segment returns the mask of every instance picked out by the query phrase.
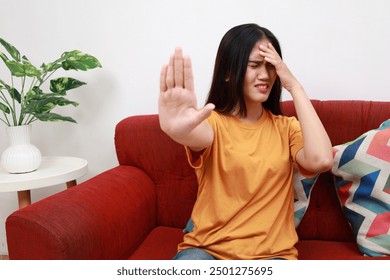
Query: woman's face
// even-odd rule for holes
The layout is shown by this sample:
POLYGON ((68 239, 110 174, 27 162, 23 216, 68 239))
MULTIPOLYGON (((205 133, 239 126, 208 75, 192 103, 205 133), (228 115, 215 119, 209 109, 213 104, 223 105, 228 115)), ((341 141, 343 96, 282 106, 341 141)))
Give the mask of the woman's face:
POLYGON ((271 42, 266 38, 263 38, 257 42, 253 48, 249 56, 247 68, 244 81, 243 91, 245 100, 247 107, 256 103, 258 104, 265 102, 268 98, 272 88, 277 76, 275 68, 273 65, 265 61, 263 56, 260 55, 259 44, 266 45, 271 42))

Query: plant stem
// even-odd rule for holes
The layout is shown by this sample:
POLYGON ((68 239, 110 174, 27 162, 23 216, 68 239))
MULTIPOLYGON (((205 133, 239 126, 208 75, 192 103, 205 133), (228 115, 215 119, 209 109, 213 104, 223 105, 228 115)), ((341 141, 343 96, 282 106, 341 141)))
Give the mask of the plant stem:
MULTIPOLYGON (((15 104, 15 100, 16 99, 12 98, 12 108, 10 108, 11 110, 12 115, 13 119, 13 122, 16 127, 17 123, 16 114, 15 104)), ((14 84, 13 77, 11 74, 11 81, 12 89, 14 89, 14 84)))
MULTIPOLYGON (((2 90, 0 90, 1 96, 0 94, 0 99, 4 101, 8 106, 9 108, 10 106, 9 101, 7 99, 4 94, 2 90)), ((0 118, 0 120, 9 126, 10 126, 10 123, 6 113, 4 112, 2 112, 6 121, 3 120, 5 119, 0 118)))
POLYGON ((9 103, 4 94, 2 90, 0 90, 1 95, 0 96, 1 99, 9 105, 9 103))
POLYGON ((9 123, 7 118, 4 112, 4 115, 7 120, 7 122, 5 121, 1 118, 0 119, 2 122, 8 126, 10 126, 10 123, 9 123))
POLYGON ((30 85, 29 91, 31 91, 33 89, 34 85, 34 84, 37 79, 34 77, 32 80, 31 84, 30 85))
MULTIPOLYGON (((21 97, 21 102, 20 100, 21 108, 25 107, 23 106, 25 102, 25 95, 24 91, 26 78, 25 76, 21 78, 22 84, 21 93, 20 91, 21 97)), ((24 114, 22 108, 19 113, 19 120, 18 125, 22 125, 22 123, 24 118, 24 114)))
POLYGON ((5 120, 1 118, 0 119, 0 120, 8 126, 10 126, 10 123, 8 118, 6 114, 3 112, 3 114, 5 118, 5 120))
POLYGON ((30 115, 29 117, 24 124, 27 125, 37 120, 33 115, 30 115))
POLYGON ((41 81, 39 86, 46 82, 48 78, 49 79, 58 69, 57 69, 53 71, 46 77, 45 77, 48 73, 49 72, 44 72, 42 76, 42 83, 41 81))

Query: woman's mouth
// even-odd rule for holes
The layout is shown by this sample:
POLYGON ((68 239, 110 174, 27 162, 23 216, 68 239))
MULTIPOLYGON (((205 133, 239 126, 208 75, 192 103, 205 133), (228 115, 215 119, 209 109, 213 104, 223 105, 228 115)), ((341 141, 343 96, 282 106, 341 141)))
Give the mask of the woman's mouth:
POLYGON ((266 84, 258 84, 257 86, 256 84, 256 88, 260 91, 259 92, 264 94, 268 92, 269 86, 266 84))

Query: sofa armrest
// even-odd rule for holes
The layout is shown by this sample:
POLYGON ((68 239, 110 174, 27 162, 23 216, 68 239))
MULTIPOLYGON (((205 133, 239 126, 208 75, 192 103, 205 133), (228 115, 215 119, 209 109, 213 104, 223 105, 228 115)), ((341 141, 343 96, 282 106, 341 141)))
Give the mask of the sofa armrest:
POLYGON ((125 259, 129 256, 156 225, 156 195, 154 183, 143 171, 135 167, 127 166, 119 166, 102 173, 74 187, 44 199, 13 213, 7 218, 6 225, 7 239, 10 259, 125 259))

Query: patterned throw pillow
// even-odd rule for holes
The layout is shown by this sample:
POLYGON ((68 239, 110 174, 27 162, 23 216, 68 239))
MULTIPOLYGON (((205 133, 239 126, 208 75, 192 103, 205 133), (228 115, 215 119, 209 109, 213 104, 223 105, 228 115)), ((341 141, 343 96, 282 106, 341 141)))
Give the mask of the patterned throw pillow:
POLYGON ((332 171, 335 176, 335 184, 338 196, 344 212, 350 224, 360 250, 364 254, 370 256, 379 256, 390 255, 390 119, 381 124, 379 128, 368 131, 353 141, 340 145, 334 147, 334 163, 332 171))
POLYGON ((312 189, 318 178, 320 174, 318 174, 312 178, 308 178, 304 176, 299 172, 298 168, 294 165, 293 181, 294 193, 294 220, 295 228, 298 227, 306 211, 310 201, 310 196, 312 189))

